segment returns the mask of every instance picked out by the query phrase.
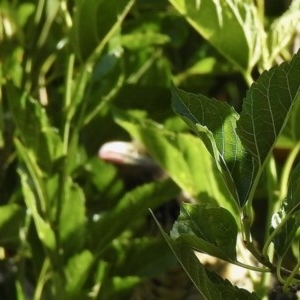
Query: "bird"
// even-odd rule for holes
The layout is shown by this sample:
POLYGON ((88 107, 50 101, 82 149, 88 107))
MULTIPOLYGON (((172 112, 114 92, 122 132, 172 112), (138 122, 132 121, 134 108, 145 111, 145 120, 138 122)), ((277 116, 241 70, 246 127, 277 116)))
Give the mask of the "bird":
MULTIPOLYGON (((102 160, 116 166, 118 172, 124 183, 125 189, 129 191, 140 185, 157 180, 162 180, 167 176, 160 166, 149 156, 145 148, 139 143, 135 141, 110 141, 103 144, 98 151, 98 157, 102 160)), ((133 291, 130 300, 161 300, 165 299, 172 300, 201 300, 200 295, 187 275, 178 262, 164 273, 159 274, 147 279, 138 285, 133 291)), ((177 199, 172 199, 153 210, 155 216, 162 225, 165 230, 170 230, 179 215, 180 205, 182 198, 179 194, 177 199)), ((158 235, 162 238, 159 230, 150 214, 148 219, 151 235, 158 235)))
MULTIPOLYGON (((103 144, 98 151, 98 157, 104 161, 114 164, 117 168, 120 176, 123 180, 126 189, 130 190, 142 184, 156 180, 161 180, 167 177, 166 173, 162 169, 149 155, 145 147, 136 141, 111 141, 103 144)), ((194 285, 179 263, 164 273, 144 281, 136 287, 130 300, 160 300, 164 299, 171 300, 201 300, 203 299, 194 285)), ((234 284, 243 288, 252 289, 253 287, 247 270, 228 263, 202 253, 195 253, 199 260, 207 269, 216 273, 223 278, 227 278, 234 284)), ((193 202, 193 199, 190 201, 183 191, 176 199, 173 199, 154 210, 154 214, 166 231, 170 231, 180 212, 180 206, 182 202, 193 202)), ((153 228, 153 217, 148 219, 149 223, 149 227, 153 228)), ((156 226, 156 234, 161 234, 157 226, 156 226)), ((247 257, 247 260, 252 259, 247 257)))

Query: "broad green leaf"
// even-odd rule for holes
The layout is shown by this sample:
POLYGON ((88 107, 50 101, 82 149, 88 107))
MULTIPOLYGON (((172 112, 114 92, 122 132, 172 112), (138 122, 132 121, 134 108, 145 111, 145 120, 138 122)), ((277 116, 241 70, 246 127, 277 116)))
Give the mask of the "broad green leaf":
POLYGON ((236 261, 236 241, 238 229, 237 225, 231 214, 223 208, 219 207, 211 207, 207 205, 196 205, 184 204, 181 209, 179 218, 175 223, 171 232, 172 239, 177 240, 188 245, 193 249, 197 251, 204 252, 210 255, 232 262, 236 261))
POLYGON ((263 28, 258 18, 258 14, 253 1, 228 0, 224 1, 218 0, 203 0, 199 1, 181 0, 168 0, 187 20, 197 31, 221 53, 237 67, 244 72, 250 71, 257 61, 260 56, 260 48, 261 36, 263 32, 263 28))
POLYGON ((187 246, 186 241, 175 240, 171 238, 165 233, 161 227, 157 221, 157 223, 163 235, 173 252, 176 257, 192 281, 199 292, 199 298, 207 300, 216 300, 220 299, 224 300, 239 299, 247 299, 251 300, 254 299, 258 300, 259 299, 253 292, 252 294, 246 290, 236 287, 232 286, 230 282, 221 278, 216 274, 210 273, 200 262, 191 248, 187 246))
POLYGON ((16 204, 6 204, 8 205, 4 205, 0 206, 0 245, 5 245, 5 244, 17 242, 19 239, 20 229, 21 231, 23 224, 24 226, 26 210, 20 206, 16 204))
POLYGON ((108 1, 102 0, 98 1, 94 0, 77 0, 77 7, 75 13, 74 19, 73 34, 72 32, 73 41, 78 57, 83 61, 93 54, 100 54, 100 53, 116 31, 120 28, 120 25, 133 4, 134 0, 116 0, 108 1))
POLYGON ((244 148, 236 132, 236 123, 239 118, 238 113, 231 107, 225 103, 214 99, 210 99, 203 95, 196 95, 191 93, 187 93, 172 86, 172 105, 174 110, 200 138, 205 144, 208 150, 213 157, 218 168, 222 173, 231 192, 233 197, 241 204, 245 204, 254 172, 253 160, 244 148))
POLYGON ((88 277, 90 269, 95 261, 92 253, 85 249, 84 251, 71 257, 68 261, 65 271, 67 282, 66 289, 67 293, 70 298, 78 295, 83 288, 83 286, 88 277))
POLYGON ((98 220, 96 220, 91 224, 90 231, 94 238, 94 245, 98 250, 96 251, 104 251, 111 241, 116 238, 123 232, 125 228, 129 228, 138 218, 144 214, 148 213, 148 208, 155 208, 168 201, 175 198, 179 195, 179 188, 169 179, 161 181, 145 184, 129 192, 127 192, 117 205, 106 214, 100 214, 98 220))
POLYGON ((38 236, 41 241, 46 248, 51 251, 54 251, 56 247, 56 241, 55 234, 50 225, 40 214, 37 209, 38 201, 29 181, 29 179, 26 173, 19 168, 19 174, 21 179, 22 189, 24 200, 29 211, 32 215, 34 221, 38 236))
POLYGON ((239 121, 237 123, 237 133, 243 145, 252 155, 255 158, 258 169, 264 166, 266 159, 273 148, 280 133, 288 120, 295 105, 298 105, 300 96, 300 80, 299 76, 300 60, 300 52, 295 55, 290 63, 286 62, 278 66, 273 67, 269 71, 265 71, 259 78, 250 88, 244 100, 242 110, 239 121))

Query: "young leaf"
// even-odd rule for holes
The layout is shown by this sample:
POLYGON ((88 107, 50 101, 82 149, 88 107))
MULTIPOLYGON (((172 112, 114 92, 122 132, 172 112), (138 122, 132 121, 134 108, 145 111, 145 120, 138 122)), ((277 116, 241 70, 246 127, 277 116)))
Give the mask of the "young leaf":
POLYGON ((199 1, 181 0, 169 0, 174 7, 180 12, 195 29, 228 59, 242 71, 249 71, 255 64, 260 56, 260 36, 263 31, 262 25, 259 20, 257 11, 253 1, 238 1, 228 0, 224 1, 204 0, 199 1))
POLYGON ((184 204, 181 208, 179 219, 175 223, 171 232, 172 239, 181 241, 191 246, 191 248, 197 251, 204 252, 210 255, 229 261, 236 261, 236 241, 238 229, 237 225, 232 216, 228 211, 220 207, 211 207, 204 205, 196 205, 184 204))

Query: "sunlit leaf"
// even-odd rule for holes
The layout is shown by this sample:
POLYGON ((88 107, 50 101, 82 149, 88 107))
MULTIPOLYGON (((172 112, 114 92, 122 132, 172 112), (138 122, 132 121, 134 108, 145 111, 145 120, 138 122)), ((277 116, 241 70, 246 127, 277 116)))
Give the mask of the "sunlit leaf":
POLYGON ((187 20, 195 29, 228 59, 240 69, 246 72, 253 67, 260 55, 260 36, 263 32, 262 25, 259 20, 257 12, 255 7, 253 1, 237 1, 229 0, 223 1, 203 0, 199 1, 181 0, 169 0, 172 4, 187 20))

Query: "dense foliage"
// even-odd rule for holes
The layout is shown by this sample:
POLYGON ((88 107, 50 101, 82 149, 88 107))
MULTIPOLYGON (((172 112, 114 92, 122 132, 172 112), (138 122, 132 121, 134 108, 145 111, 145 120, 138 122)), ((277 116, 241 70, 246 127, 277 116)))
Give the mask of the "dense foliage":
POLYGON ((136 285, 146 278, 162 273, 179 261, 204 299, 249 299, 266 298, 275 279, 279 283, 278 293, 292 293, 299 285, 299 208, 298 201, 300 175, 297 155, 300 147, 300 128, 298 122, 300 111, 300 64, 299 41, 300 1, 274 1, 206 0, 82 0, 68 1, 64 0, 12 1, 0 2, 0 167, 0 293, 4 299, 127 299, 136 285), (168 175, 160 181, 148 183, 128 191, 114 166, 98 159, 97 151, 104 142, 115 139, 136 140, 143 144, 151 156, 168 175), (246 291, 205 268, 193 251, 203 252, 251 271, 253 290, 246 291), (182 189, 192 203, 182 205, 179 218, 168 235, 158 221, 159 235, 148 234, 156 215, 150 218, 149 208, 153 210, 179 194, 182 189), (244 261, 242 253, 250 253, 251 261, 244 261))

